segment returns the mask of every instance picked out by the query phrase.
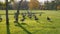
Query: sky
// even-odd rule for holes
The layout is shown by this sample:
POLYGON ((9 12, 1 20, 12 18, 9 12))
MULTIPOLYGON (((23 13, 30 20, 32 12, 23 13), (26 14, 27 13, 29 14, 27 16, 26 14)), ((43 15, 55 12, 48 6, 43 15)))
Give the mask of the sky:
MULTIPOLYGON (((42 2, 47 1, 47 0, 37 0, 40 2, 42 2)), ((5 0, 0 0, 1 2, 5 2, 5 0)), ((17 0, 15 1, 19 1, 21 0, 17 0)), ((48 0, 49 2, 50 1, 52 0, 48 0)), ((31 0, 26 0, 29 1, 31 0)), ((7 0, 9 1, 11 0, 7 0)))

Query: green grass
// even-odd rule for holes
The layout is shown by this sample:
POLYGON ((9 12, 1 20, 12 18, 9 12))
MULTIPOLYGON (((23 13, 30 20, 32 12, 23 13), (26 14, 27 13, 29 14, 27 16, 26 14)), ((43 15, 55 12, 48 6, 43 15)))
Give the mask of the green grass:
MULTIPOLYGON (((33 17, 31 21, 26 15, 26 17, 27 19, 23 22, 27 24, 28 25, 23 25, 21 24, 24 28, 33 34, 60 34, 60 9, 59 11, 51 10, 34 10, 31 12, 36 12, 34 13, 41 12, 45 12, 41 15, 43 16, 39 16, 39 14, 36 14, 36 15, 39 19, 39 23, 34 20, 34 19, 33 17), (51 18, 53 22, 50 22, 46 20, 47 15, 48 16, 51 17, 51 18)), ((13 34, 29 34, 21 28, 22 27, 16 26, 15 27, 14 20, 14 15, 9 15, 9 21, 10 27, 9 25, 10 31, 10 33, 13 34)), ((6 18, 5 13, 6 15, 5 10, 0 10, 0 14, 2 14, 2 18, 3 18, 2 22, 0 22, 0 34, 7 34, 6 23, 6 18)), ((9 14, 14 14, 16 11, 17 10, 9 10, 9 14)), ((20 20, 22 17, 22 15, 19 15, 19 19, 19 23, 22 23, 20 20)), ((27 11, 25 10, 21 10, 20 14, 21 13, 27 11)))

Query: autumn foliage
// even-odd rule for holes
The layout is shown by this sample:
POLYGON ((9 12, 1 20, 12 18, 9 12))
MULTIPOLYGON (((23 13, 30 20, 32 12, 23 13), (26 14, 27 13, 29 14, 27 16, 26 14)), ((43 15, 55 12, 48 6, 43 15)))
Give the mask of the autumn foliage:
POLYGON ((38 9, 39 8, 39 4, 38 0, 30 0, 30 1, 28 5, 30 10, 34 9, 38 9))

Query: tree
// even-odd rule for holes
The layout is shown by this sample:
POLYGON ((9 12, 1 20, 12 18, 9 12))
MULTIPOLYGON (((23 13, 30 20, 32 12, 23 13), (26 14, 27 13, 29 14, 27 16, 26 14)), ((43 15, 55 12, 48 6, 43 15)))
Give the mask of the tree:
POLYGON ((48 0, 44 2, 45 8, 47 10, 51 9, 51 4, 48 0))
POLYGON ((21 9, 19 9, 21 5, 21 2, 22 4, 23 0, 21 0, 18 5, 17 10, 17 16, 16 20, 17 24, 18 22, 19 10, 21 9))
POLYGON ((50 1, 46 1, 45 4, 45 8, 48 10, 55 10, 56 8, 56 2, 54 1, 48 2, 50 1))
POLYGON ((5 9, 6 7, 6 3, 0 2, 0 9, 5 9))
POLYGON ((56 3, 56 10, 59 9, 60 9, 60 0, 54 0, 56 3))
POLYGON ((51 9, 54 10, 56 9, 56 5, 55 1, 52 1, 51 4, 51 9))
POLYGON ((21 4, 22 4, 20 8, 25 10, 28 9, 28 4, 29 2, 25 0, 25 1, 22 2, 21 4))
POLYGON ((7 34, 10 34, 9 23, 8 12, 8 0, 6 0, 6 24, 7 30, 7 34))
POLYGON ((39 4, 41 4, 37 1, 39 0, 30 0, 29 5, 28 5, 30 10, 33 9, 38 9, 39 8, 39 4))
POLYGON ((17 4, 14 0, 10 0, 10 2, 8 3, 12 4, 12 8, 15 9, 17 9, 17 4))
POLYGON ((0 9, 2 9, 2 2, 0 2, 0 9))

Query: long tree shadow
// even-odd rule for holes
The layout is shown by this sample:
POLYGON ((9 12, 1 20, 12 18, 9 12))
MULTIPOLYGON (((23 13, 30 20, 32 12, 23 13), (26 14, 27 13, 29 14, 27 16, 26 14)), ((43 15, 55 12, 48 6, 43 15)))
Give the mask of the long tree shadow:
POLYGON ((6 23, 7 33, 8 34, 10 34, 9 24, 7 25, 6 23))
POLYGON ((26 33, 27 31, 27 34, 33 34, 30 32, 19 23, 17 23, 17 26, 21 27, 26 33))

